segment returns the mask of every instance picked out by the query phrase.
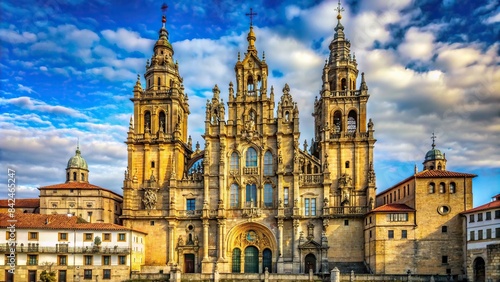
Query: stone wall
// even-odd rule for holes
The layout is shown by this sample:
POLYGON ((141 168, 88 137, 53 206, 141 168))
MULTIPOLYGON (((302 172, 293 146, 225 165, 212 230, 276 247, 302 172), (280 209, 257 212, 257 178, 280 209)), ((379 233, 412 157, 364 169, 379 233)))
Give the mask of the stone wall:
POLYGON ((500 244, 492 244, 487 246, 487 254, 486 269, 487 281, 500 281, 500 244))

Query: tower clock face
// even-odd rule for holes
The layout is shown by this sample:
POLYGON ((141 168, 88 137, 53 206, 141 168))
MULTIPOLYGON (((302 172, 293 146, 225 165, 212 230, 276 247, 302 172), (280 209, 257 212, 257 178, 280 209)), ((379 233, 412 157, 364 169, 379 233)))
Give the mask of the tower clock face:
POLYGON ((251 230, 247 232, 246 239, 250 242, 254 242, 256 240, 257 236, 256 232, 252 230, 251 230))

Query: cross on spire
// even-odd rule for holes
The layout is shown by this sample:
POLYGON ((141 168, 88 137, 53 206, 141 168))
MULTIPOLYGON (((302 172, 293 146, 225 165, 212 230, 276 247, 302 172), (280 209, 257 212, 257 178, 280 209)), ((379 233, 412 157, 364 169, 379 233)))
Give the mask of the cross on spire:
POLYGON ((250 8, 250 13, 245 13, 247 14, 245 15, 250 17, 250 25, 252 28, 253 24, 253 16, 257 15, 257 13, 254 13, 252 8, 250 8))
POLYGON ((338 12, 338 17, 341 17, 341 12, 345 11, 345 10, 341 5, 341 4, 340 0, 338 2, 338 7, 334 10, 338 12))
POLYGON ((433 150, 435 146, 435 139, 437 138, 434 133, 433 131, 431 138, 433 140, 432 145, 433 150))
POLYGON ((163 11, 162 20, 163 26, 165 26, 166 20, 166 12, 168 8, 168 5, 165 3, 163 3, 161 7, 162 13, 163 11))

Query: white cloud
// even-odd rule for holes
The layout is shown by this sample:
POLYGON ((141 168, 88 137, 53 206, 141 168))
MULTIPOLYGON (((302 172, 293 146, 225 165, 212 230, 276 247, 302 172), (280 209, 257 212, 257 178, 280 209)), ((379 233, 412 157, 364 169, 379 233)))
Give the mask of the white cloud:
POLYGON ((46 71, 49 69, 45 66, 41 66, 38 68, 42 71, 46 71))
POLYGON ((488 24, 492 24, 495 23, 500 22, 500 10, 498 11, 493 15, 484 20, 484 23, 488 24))
POLYGON ((137 51, 147 54, 151 52, 153 46, 155 41, 147 38, 142 38, 139 33, 132 31, 127 30, 123 28, 119 28, 117 31, 109 30, 109 29, 101 31, 101 33, 106 40, 120 48, 124 49, 130 52, 137 51))
POLYGON ((20 97, 7 99, 3 98, 0 98, 0 105, 10 104, 22 108, 30 110, 49 113, 56 114, 66 115, 74 117, 87 119, 87 116, 74 109, 62 106, 55 106, 46 104, 45 102, 36 100, 26 96, 22 96, 20 97))
POLYGON ((6 42, 14 44, 18 44, 36 42, 37 38, 36 34, 28 32, 24 32, 20 33, 17 31, 9 29, 0 29, 0 40, 6 42))
POLYGON ((404 40, 398 47, 399 53, 408 58, 412 60, 416 60, 427 61, 431 59, 433 55, 434 47, 434 37, 433 33, 429 32, 424 32, 414 27, 412 27, 406 32, 404 40))
POLYGON ((36 91, 34 91, 31 87, 25 86, 21 84, 18 84, 18 90, 24 92, 26 92, 31 94, 32 93, 36 93, 36 91))

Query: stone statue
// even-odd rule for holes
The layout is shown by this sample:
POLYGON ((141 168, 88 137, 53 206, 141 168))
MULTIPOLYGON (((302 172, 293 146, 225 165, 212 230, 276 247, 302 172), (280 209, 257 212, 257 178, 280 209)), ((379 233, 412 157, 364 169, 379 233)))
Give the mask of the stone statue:
POLYGON ((155 208, 157 201, 157 197, 155 191, 152 189, 146 189, 142 201, 144 205, 145 209, 152 210, 150 209, 155 209, 155 208))

